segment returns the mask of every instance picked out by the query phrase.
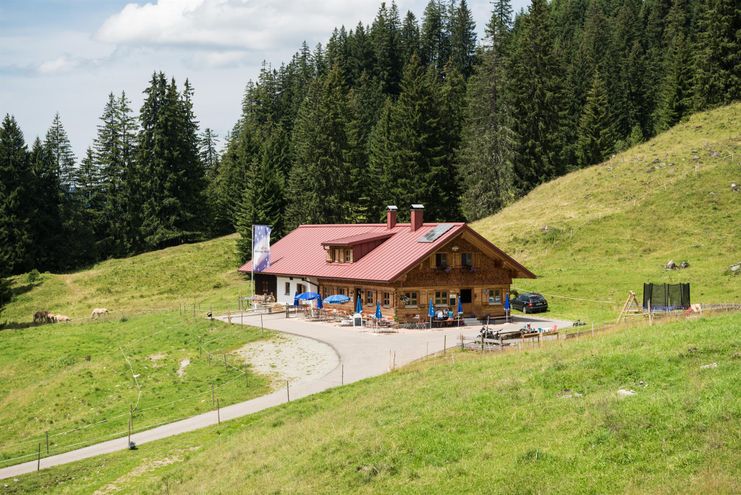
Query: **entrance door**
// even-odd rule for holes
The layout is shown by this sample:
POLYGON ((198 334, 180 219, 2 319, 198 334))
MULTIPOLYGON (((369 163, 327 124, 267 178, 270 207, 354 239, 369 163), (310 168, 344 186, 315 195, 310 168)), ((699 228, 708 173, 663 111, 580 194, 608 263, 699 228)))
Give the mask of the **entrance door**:
POLYGON ((472 289, 468 288, 469 289, 460 289, 460 295, 459 295, 464 315, 470 315, 474 312, 471 304, 472 302, 472 289))
POLYGON ((460 295, 461 303, 464 304, 470 304, 472 301, 472 289, 461 289, 460 291, 460 295))

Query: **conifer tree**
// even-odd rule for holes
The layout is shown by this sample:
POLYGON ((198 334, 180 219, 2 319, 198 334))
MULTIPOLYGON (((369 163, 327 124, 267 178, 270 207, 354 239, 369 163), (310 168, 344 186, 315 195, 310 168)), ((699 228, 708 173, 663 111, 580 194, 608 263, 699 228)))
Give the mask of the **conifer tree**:
POLYGON ((378 221, 383 212, 383 207, 381 193, 378 183, 380 175, 371 170, 369 163, 369 137, 380 111, 384 101, 382 86, 380 82, 369 78, 364 74, 348 95, 348 115, 346 132, 347 140, 347 149, 346 158, 350 171, 351 182, 349 194, 351 211, 351 221, 356 222, 374 222, 378 221))
POLYGON ((687 6, 684 0, 674 0, 671 8, 667 17, 667 25, 664 35, 665 56, 663 66, 663 78, 659 87, 656 113, 654 118, 657 132, 663 131, 671 127, 687 114, 692 104, 691 83, 691 59, 688 28, 689 24, 687 6))
POLYGON ((587 101, 580 119, 578 136, 577 155, 581 166, 586 166, 598 163, 607 157, 613 150, 615 141, 614 129, 607 96, 606 84, 599 71, 596 71, 593 77, 592 84, 587 95, 587 101))
POLYGON ((31 178, 28 153, 23 134, 14 117, 6 114, 0 126, 0 279, 12 274, 28 270, 32 267, 31 247, 32 239, 29 222, 31 211, 29 188, 31 184, 31 178))
POLYGON ((49 155, 58 171, 59 177, 64 191, 69 192, 73 190, 75 185, 74 180, 75 173, 74 169, 76 160, 71 147, 70 141, 62 123, 59 113, 56 113, 52 122, 51 126, 47 132, 44 144, 49 155))
POLYGON ((406 64, 415 53, 419 56, 420 44, 420 32, 418 23, 415 15, 410 11, 408 11, 404 19, 402 28, 401 30, 400 39, 402 58, 402 63, 406 64))
POLYGON ((32 177, 31 183, 32 213, 30 217, 30 228, 32 235, 32 258, 34 262, 34 267, 42 271, 59 269, 61 265, 61 260, 65 255, 62 249, 64 243, 63 224, 61 211, 63 199, 62 187, 60 182, 58 169, 48 151, 39 138, 35 138, 29 157, 32 177))
POLYGON ((566 124, 561 64, 553 44, 548 6, 545 0, 533 0, 526 15, 522 18, 520 27, 513 41, 512 62, 508 70, 508 86, 512 104, 513 130, 517 137, 517 149, 515 173, 518 179, 518 189, 524 192, 563 173, 565 169, 562 157, 564 153, 563 129, 566 124))
POLYGON ((304 223, 341 223, 349 219, 349 200, 347 193, 350 188, 350 175, 346 160, 347 149, 346 120, 347 116, 346 99, 339 70, 334 66, 326 76, 313 82, 298 115, 293 132, 291 144, 293 163, 288 182, 287 194, 291 201, 286 210, 286 221, 290 229, 304 223))
POLYGON ((393 2, 387 10, 385 2, 383 2, 371 27, 370 38, 373 49, 375 65, 374 76, 384 84, 384 91, 390 94, 397 94, 402 70, 401 50, 402 48, 400 34, 401 27, 397 5, 393 2))
POLYGON ((718 105, 727 104, 741 97, 741 49, 738 32, 739 26, 739 12, 738 3, 733 0, 704 0, 701 4, 701 10, 696 44, 694 50, 693 109, 699 110, 718 105))
POLYGON ((457 159, 459 174, 462 186, 461 209, 465 217, 471 221, 493 214, 514 200, 516 193, 514 169, 514 137, 509 124, 510 114, 507 106, 504 82, 507 62, 512 10, 508 0, 499 0, 494 3, 492 16, 487 26, 488 45, 480 54, 480 62, 468 83, 465 111, 465 122, 462 132, 462 142, 457 159))
POLYGON ((427 5, 424 12, 420 34, 420 63, 424 66, 432 65, 437 70, 439 74, 443 73, 445 64, 450 56, 450 34, 448 24, 448 13, 446 7, 441 0, 430 0, 427 5))
POLYGON ((182 95, 178 92, 174 79, 167 83, 164 74, 160 72, 153 75, 150 85, 145 92, 146 97, 140 113, 141 130, 138 137, 137 174, 143 197, 141 231, 145 246, 154 248, 199 239, 203 230, 203 190, 205 186, 202 167, 197 153, 197 123, 193 114, 191 101, 192 89, 186 81, 182 95))
POLYGON ((89 256, 90 261, 106 256, 108 247, 105 243, 107 226, 104 219, 105 198, 106 194, 103 178, 102 169, 99 162, 95 159, 95 154, 92 148, 87 148, 85 157, 81 160, 80 165, 77 169, 75 178, 76 188, 75 195, 79 206, 82 222, 86 227, 86 232, 90 237, 87 241, 93 249, 89 256))
POLYGON ((456 70, 467 79, 471 74, 473 70, 476 46, 476 28, 472 13, 468 7, 466 0, 461 0, 457 7, 451 3, 450 34, 450 57, 456 70))
POLYGON ((388 103, 375 127, 386 127, 374 130, 370 150, 370 160, 374 169, 383 166, 384 172, 381 186, 387 198, 387 204, 406 205, 419 202, 425 204, 428 218, 443 220, 449 215, 447 196, 455 191, 455 185, 449 182, 448 156, 445 146, 446 129, 441 119, 441 105, 436 69, 431 66, 426 72, 415 55, 405 67, 398 101, 392 105, 388 103))

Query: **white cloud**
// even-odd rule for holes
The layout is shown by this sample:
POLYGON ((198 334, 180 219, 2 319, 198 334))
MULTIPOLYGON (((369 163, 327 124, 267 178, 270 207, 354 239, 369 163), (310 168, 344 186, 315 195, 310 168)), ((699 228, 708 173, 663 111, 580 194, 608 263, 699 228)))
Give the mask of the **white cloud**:
POLYGON ((64 55, 42 63, 38 66, 38 72, 44 75, 60 73, 68 71, 73 69, 79 65, 79 61, 74 60, 66 55, 64 55))
POLYGON ((339 0, 312 2, 297 0, 272 1, 268 0, 159 0, 145 5, 128 4, 118 13, 108 18, 96 33, 98 39, 109 43, 143 45, 164 45, 240 49, 255 51, 270 50, 288 40, 311 39, 319 36, 323 39, 328 36, 328 29, 350 21, 351 25, 361 19, 370 23, 379 5, 378 0, 364 0, 351 2, 339 0))

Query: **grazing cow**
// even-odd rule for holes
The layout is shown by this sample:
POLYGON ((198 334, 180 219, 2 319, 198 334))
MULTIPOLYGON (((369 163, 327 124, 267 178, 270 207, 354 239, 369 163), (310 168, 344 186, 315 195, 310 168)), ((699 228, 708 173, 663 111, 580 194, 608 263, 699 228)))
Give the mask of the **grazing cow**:
POLYGON ((108 309, 104 308, 94 308, 91 314, 91 318, 93 319, 97 319, 99 317, 104 316, 108 314, 108 309))
POLYGON ((50 316, 52 316, 54 321, 59 323, 64 322, 70 322, 71 318, 65 315, 62 315, 57 314, 53 315, 50 316))
POLYGON ((52 315, 47 311, 38 311, 34 313, 33 320, 34 324, 52 323, 52 315))

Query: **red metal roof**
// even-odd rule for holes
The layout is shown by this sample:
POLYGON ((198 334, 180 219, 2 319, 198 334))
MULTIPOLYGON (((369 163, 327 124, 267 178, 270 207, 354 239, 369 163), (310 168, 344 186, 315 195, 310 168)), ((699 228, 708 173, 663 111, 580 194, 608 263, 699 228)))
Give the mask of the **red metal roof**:
MULTIPOLYGON (((270 267, 261 273, 276 275, 345 279, 379 282, 391 282, 412 268, 449 240, 465 230, 473 232, 465 223, 458 222, 433 242, 418 242, 419 238, 437 226, 439 223, 425 223, 415 231, 411 231, 410 224, 399 224, 388 230, 386 224, 348 224, 302 225, 271 246, 270 267), (330 263, 326 261, 326 252, 323 245, 351 239, 376 238, 384 234, 392 234, 389 238, 359 260, 352 263, 330 263)), ((512 265, 526 276, 534 276, 525 268, 486 240, 481 238, 510 261, 512 265)), ((239 271, 247 273, 251 271, 251 261, 239 268, 239 271)))

